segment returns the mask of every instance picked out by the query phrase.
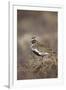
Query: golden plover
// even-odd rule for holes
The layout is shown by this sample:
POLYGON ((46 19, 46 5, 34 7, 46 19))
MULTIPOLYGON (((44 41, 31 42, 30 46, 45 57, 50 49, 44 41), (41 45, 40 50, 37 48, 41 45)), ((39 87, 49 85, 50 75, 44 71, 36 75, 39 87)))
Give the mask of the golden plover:
POLYGON ((36 37, 32 37, 31 44, 31 49, 34 54, 38 56, 41 56, 43 60, 43 58, 44 56, 48 56, 49 54, 46 49, 47 48, 42 47, 44 46, 40 44, 36 39, 36 37))

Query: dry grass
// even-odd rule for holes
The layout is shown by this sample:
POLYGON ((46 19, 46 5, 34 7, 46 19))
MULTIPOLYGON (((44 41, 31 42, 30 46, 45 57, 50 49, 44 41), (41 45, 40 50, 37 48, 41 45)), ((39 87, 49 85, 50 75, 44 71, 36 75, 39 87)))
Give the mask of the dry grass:
POLYGON ((19 64, 18 71, 18 80, 25 79, 35 79, 48 78, 57 78, 58 76, 58 67, 57 58, 56 60, 55 56, 51 56, 45 59, 45 57, 43 60, 39 60, 37 59, 36 61, 32 60, 29 60, 29 62, 23 66, 20 66, 19 64))

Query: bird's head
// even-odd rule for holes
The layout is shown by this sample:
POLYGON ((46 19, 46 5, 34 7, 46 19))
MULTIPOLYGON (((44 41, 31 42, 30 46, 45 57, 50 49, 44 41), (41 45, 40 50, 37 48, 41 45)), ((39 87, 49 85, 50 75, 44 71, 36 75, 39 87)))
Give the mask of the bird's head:
POLYGON ((33 37, 32 38, 31 43, 33 44, 37 43, 35 42, 37 41, 35 36, 33 37))

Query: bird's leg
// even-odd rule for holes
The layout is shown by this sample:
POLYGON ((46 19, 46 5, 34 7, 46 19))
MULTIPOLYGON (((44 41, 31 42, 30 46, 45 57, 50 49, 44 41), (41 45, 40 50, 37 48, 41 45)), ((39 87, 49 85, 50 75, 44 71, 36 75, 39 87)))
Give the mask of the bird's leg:
POLYGON ((45 60, 49 59, 48 58, 47 54, 45 57, 45 60))
POLYGON ((42 57, 38 60, 42 63, 40 64, 43 64, 43 57, 45 56, 41 56, 42 57))
POLYGON ((44 56, 42 56, 42 63, 43 65, 43 60, 44 56))

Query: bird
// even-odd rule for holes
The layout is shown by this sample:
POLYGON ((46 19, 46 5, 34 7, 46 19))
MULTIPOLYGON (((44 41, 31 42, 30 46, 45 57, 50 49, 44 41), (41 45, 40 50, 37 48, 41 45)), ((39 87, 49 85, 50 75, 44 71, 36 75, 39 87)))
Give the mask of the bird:
POLYGON ((31 51, 37 56, 43 57, 42 58, 42 59, 47 56, 49 55, 49 54, 45 48, 44 49, 43 45, 40 44, 37 40, 35 36, 33 38, 32 36, 31 45, 31 51))

